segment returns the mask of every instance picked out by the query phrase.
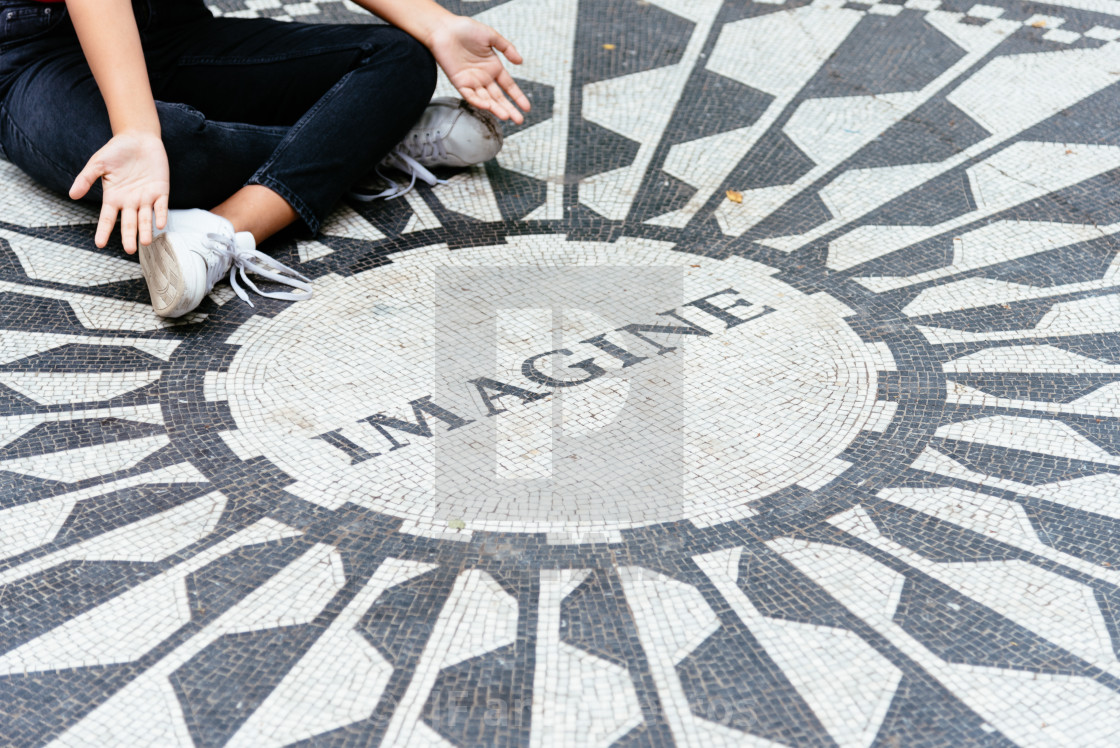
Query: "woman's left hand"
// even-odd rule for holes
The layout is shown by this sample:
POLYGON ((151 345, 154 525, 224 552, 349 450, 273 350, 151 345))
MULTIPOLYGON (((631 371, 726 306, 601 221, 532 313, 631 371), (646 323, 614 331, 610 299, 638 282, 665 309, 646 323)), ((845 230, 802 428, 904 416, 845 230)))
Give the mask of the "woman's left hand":
POLYGON ((524 120, 521 111, 529 112, 530 103, 506 69, 497 53, 501 52, 511 63, 520 64, 523 60, 514 45, 491 28, 468 17, 453 15, 431 32, 427 46, 452 83, 467 102, 480 109, 488 110, 502 120, 511 120, 520 125, 524 120))

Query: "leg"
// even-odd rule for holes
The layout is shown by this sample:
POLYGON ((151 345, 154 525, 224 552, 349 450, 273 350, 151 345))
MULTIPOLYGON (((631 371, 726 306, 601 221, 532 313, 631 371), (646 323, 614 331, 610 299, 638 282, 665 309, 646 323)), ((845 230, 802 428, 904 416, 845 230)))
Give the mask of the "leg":
POLYGON ((254 183, 243 187, 210 211, 228 220, 237 232, 250 232, 258 245, 266 239, 296 221, 300 217, 284 198, 269 188, 254 183))
MULTIPOLYGON (((140 253, 156 313, 174 317, 192 310, 234 262, 248 284, 246 269, 297 288, 301 293, 267 293, 278 298, 306 298, 307 280, 254 252, 254 238, 261 240, 299 216, 312 233, 343 192, 389 151, 424 109, 434 85, 434 64, 424 48, 398 30, 386 27, 302 27, 276 23, 218 24, 227 34, 206 23, 188 25, 208 41, 207 51, 171 38, 154 49, 193 50, 193 57, 181 53, 165 76, 157 64, 151 72, 171 171, 172 206, 219 204, 216 215, 204 212, 197 228, 165 233, 140 253), (216 42, 231 48, 215 58, 216 42), (210 118, 191 103, 207 107, 210 118), (245 123, 216 121, 223 116, 245 123), (239 84, 247 95, 237 96, 239 84)), ((0 136, 13 161, 47 185, 65 192, 76 174, 111 134, 103 102, 76 42, 61 53, 38 60, 21 72, 0 110, 0 136)))
MULTIPOLYGON (((10 159, 42 184, 65 194, 75 177, 93 153, 108 141, 112 134, 106 110, 96 84, 75 42, 74 51, 35 62, 19 75, 0 108, 0 139, 10 159)), ((173 207, 210 206, 240 189, 283 139, 288 128, 207 121, 199 111, 185 105, 156 102, 171 169, 171 198, 173 207)), ((100 184, 93 187, 88 199, 100 202, 100 184)))
MULTIPOLYGON (((202 111, 208 119, 254 123, 257 127, 290 126, 285 136, 247 181, 279 195, 312 232, 351 185, 368 172, 392 149, 422 113, 435 87, 434 61, 423 46, 396 28, 378 25, 324 26, 280 23, 261 19, 219 19, 197 23, 185 31, 175 28, 158 32, 145 42, 157 49, 176 49, 175 57, 154 61, 152 77, 158 99, 182 102, 202 111)), ((216 212, 233 219, 236 229, 249 228, 259 240, 276 228, 281 216, 275 200, 260 190, 246 190, 221 203, 216 212)))
MULTIPOLYGON (((191 36, 187 40, 170 37, 184 32, 177 26, 145 34, 145 44, 155 51, 151 73, 171 168, 171 207, 219 207, 219 213, 233 219, 237 230, 251 230, 259 242, 293 219, 293 210, 313 233, 343 193, 387 153, 422 112, 434 87, 434 62, 423 47, 399 30, 384 26, 315 26, 246 19, 212 19, 185 25, 191 36), (282 198, 284 204, 258 189, 241 191, 247 184, 264 187, 282 198), (175 49, 176 57, 159 60, 159 50, 175 49)), ((49 187, 65 193, 75 175, 111 134, 100 94, 75 40, 72 52, 34 62, 17 78, 0 112, 0 135, 13 161, 49 187)), ((100 199, 99 186, 89 196, 100 199)))
MULTIPOLYGON (((61 55, 45 56, 20 73, 0 107, 0 138, 10 159, 47 187, 64 193, 87 160, 113 135, 100 93, 76 42, 73 49, 65 49, 61 55)), ((251 217, 259 223, 272 215, 270 232, 291 221, 295 214, 284 200, 264 187, 241 187, 286 136, 288 128, 207 121, 196 109, 180 104, 156 103, 171 167, 171 193, 174 206, 212 204, 213 195, 242 194, 258 190, 266 194, 272 204, 259 207, 251 217)), ((210 234, 204 233, 192 243, 173 245, 159 239, 140 249, 140 261, 157 314, 176 317, 195 308, 216 280, 230 268, 230 256, 209 249, 210 234)), ((196 211, 224 224, 216 228, 217 234, 231 233, 228 222, 201 211, 196 211)), ((93 200, 100 200, 100 184, 88 196, 93 200)), ((236 245, 244 255, 247 248, 244 236, 236 245)), ((302 298, 288 293, 281 298, 302 298)), ((296 286, 307 292, 305 282, 296 286)))

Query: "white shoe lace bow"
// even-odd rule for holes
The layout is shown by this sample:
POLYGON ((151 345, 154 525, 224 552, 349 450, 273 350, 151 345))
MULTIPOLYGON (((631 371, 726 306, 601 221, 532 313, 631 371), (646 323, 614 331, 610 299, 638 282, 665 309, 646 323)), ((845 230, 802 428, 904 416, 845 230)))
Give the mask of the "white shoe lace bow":
POLYGON ((445 158, 446 152, 442 138, 437 131, 432 130, 416 134, 411 138, 401 143, 389 153, 375 169, 376 173, 390 184, 389 188, 377 194, 354 194, 355 198, 361 201, 370 201, 382 198, 391 199, 405 195, 413 189, 418 178, 429 185, 445 184, 446 180, 439 179, 420 163, 418 159, 445 158), (381 170, 382 166, 389 166, 411 176, 408 186, 404 186, 387 177, 381 170))
POLYGON ((238 280, 238 276, 255 293, 264 297, 284 300, 297 301, 309 299, 313 293, 309 278, 255 249, 238 248, 234 237, 216 233, 208 233, 204 247, 221 257, 228 259, 230 263, 207 263, 207 278, 210 288, 223 278, 226 267, 230 267, 230 283, 236 295, 251 306, 254 306, 238 280), (296 292, 267 292, 260 290, 248 275, 250 272, 268 280, 295 288, 296 292))

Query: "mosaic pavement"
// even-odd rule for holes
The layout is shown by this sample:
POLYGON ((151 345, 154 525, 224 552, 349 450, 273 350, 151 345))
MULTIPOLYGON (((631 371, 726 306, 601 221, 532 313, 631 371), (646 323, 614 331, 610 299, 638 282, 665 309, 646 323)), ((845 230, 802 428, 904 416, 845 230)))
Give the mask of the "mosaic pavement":
MULTIPOLYGON (((317 240, 276 242, 272 251, 316 280, 312 301, 239 303, 224 285, 191 318, 174 325, 152 316, 136 261, 92 245, 94 212, 43 192, 0 160, 0 742, 12 746, 530 745, 1110 746, 1120 733, 1120 136, 1120 4, 1116 0, 1012 1, 465 0, 448 4, 490 22, 518 43, 528 62, 516 72, 535 107, 496 161, 386 204, 341 206, 317 240)), ((362 21, 339 1, 217 0, 220 12, 310 21, 362 21)))

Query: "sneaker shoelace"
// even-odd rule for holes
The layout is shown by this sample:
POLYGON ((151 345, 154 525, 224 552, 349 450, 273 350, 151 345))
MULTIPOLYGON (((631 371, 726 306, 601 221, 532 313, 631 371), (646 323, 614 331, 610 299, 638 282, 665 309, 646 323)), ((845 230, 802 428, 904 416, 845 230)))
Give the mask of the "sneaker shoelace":
POLYGON ((442 137, 434 130, 429 130, 422 133, 416 133, 410 138, 403 141, 380 162, 375 170, 377 174, 388 182, 391 187, 376 194, 352 194, 359 201, 370 201, 381 198, 391 199, 405 195, 413 189, 418 178, 429 185, 445 184, 446 180, 439 179, 420 163, 418 159, 435 158, 445 158, 446 152, 442 137), (387 177, 381 170, 383 166, 391 166, 410 176, 409 184, 404 186, 387 177))
POLYGON ((209 232, 204 246, 219 257, 229 259, 229 265, 223 262, 207 262, 207 278, 210 288, 223 278, 223 267, 231 267, 230 282, 235 294, 249 305, 254 306, 239 282, 238 277, 253 291, 262 297, 295 301, 309 299, 313 293, 309 278, 257 250, 239 248, 233 236, 209 232), (294 292, 267 292, 260 290, 249 276, 250 272, 269 280, 298 290, 294 292))

